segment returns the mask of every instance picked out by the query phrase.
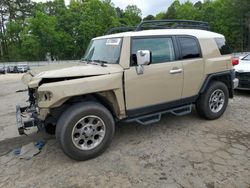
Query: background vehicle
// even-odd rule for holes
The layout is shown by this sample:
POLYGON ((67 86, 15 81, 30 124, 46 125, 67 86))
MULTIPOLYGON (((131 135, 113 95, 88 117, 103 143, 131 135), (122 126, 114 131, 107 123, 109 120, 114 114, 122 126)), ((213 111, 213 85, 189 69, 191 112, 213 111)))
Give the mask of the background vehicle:
POLYGON ((16 65, 9 65, 7 68, 7 73, 18 73, 18 70, 16 65))
POLYGON ((247 55, 241 58, 238 59, 239 63, 235 66, 236 76, 239 80, 239 87, 238 85, 237 89, 248 90, 250 90, 250 54, 247 55))
POLYGON ((30 69, 28 65, 26 64, 18 64, 17 67, 18 73, 24 73, 28 71, 30 69))
POLYGON ((5 66, 4 65, 0 65, 0 74, 5 74, 6 73, 5 66))
POLYGON ((194 104, 199 115, 205 119, 212 120, 219 118, 226 110, 229 98, 233 98, 233 90, 238 84, 231 61, 231 53, 223 35, 208 31, 208 24, 204 22, 192 21, 162 20, 160 21, 145 21, 140 24, 135 31, 108 35, 94 38, 91 42, 82 61, 70 65, 50 66, 30 71, 23 76, 22 80, 28 86, 29 94, 29 106, 21 108, 17 105, 17 125, 20 134, 24 134, 25 128, 34 125, 42 127, 49 132, 55 132, 57 140, 65 153, 72 158, 78 160, 86 160, 97 156, 104 152, 111 142, 115 131, 115 122, 119 121, 132 122, 137 122, 143 125, 151 124, 160 120, 163 113, 171 113, 177 115, 184 115, 190 113, 194 104))

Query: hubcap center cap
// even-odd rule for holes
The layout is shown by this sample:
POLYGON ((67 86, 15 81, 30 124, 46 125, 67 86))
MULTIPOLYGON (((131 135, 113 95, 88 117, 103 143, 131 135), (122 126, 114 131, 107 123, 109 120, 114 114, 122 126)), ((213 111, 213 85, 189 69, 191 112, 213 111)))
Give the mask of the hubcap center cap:
POLYGON ((83 134, 84 132, 85 136, 90 137, 88 136, 92 136, 94 131, 93 130, 90 126, 89 124, 88 126, 84 127, 83 131, 84 129, 83 134))

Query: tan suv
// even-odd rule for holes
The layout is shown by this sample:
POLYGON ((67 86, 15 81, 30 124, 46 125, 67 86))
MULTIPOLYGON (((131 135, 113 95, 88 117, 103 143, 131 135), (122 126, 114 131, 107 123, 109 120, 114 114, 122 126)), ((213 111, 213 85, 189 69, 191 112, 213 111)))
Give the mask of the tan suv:
POLYGON ((231 62, 231 56, 223 35, 204 30, 204 22, 186 21, 165 21, 152 21, 142 22, 135 31, 113 34, 95 38, 91 42, 82 60, 72 64, 53 65, 30 71, 22 77, 22 81, 27 84, 29 93, 29 106, 21 108, 17 105, 17 125, 20 134, 25 134, 25 128, 36 125, 40 129, 44 128, 48 133, 54 133, 63 150, 67 155, 76 160, 85 160, 100 155, 110 144, 115 131, 115 123, 121 121, 131 122, 135 121, 144 125, 153 123, 160 120, 162 113, 172 113, 176 115, 182 115, 190 113, 194 103, 199 115, 207 119, 215 119, 220 117, 226 109, 229 98, 233 98, 233 89, 237 87, 238 81, 235 77, 231 62), (170 29, 169 23, 173 24, 170 29))

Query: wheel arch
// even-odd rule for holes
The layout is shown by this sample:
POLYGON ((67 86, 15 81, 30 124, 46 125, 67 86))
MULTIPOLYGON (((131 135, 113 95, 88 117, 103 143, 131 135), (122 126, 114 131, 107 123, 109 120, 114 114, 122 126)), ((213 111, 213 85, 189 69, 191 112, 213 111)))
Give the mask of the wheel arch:
POLYGON ((217 73, 209 74, 205 80, 204 84, 203 85, 200 90, 199 94, 201 94, 205 91, 209 84, 213 81, 220 81, 224 83, 227 87, 229 92, 229 97, 232 98, 233 98, 234 93, 233 90, 233 80, 235 76, 234 70, 229 70, 231 71, 226 71, 217 73))
POLYGON ((119 118, 120 110, 118 103, 118 100, 114 92, 115 91, 103 91, 105 92, 100 92, 96 93, 86 94, 78 96, 73 96, 64 101, 59 107, 51 108, 49 116, 46 119, 50 118, 51 120, 51 116, 55 117, 53 119, 55 122, 65 110, 71 106, 76 103, 87 101, 91 101, 100 103, 110 111, 114 118, 119 118))

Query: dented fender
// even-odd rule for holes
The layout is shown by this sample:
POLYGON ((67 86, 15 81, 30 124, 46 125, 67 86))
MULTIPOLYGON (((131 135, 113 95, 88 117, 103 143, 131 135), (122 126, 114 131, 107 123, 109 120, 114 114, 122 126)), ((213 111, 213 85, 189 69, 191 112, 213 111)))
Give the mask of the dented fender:
POLYGON ((106 91, 114 91, 118 104, 120 111, 125 111, 125 106, 124 102, 123 89, 122 85, 123 73, 116 73, 89 77, 76 79, 57 82, 50 83, 46 83, 42 85, 38 88, 38 95, 42 93, 51 92, 51 97, 47 100, 43 100, 39 96, 38 103, 39 108, 54 108, 58 107, 69 98, 74 96, 78 96, 106 91))

